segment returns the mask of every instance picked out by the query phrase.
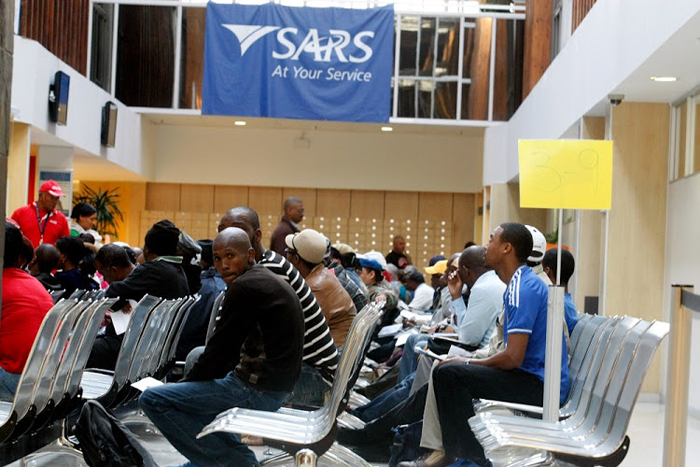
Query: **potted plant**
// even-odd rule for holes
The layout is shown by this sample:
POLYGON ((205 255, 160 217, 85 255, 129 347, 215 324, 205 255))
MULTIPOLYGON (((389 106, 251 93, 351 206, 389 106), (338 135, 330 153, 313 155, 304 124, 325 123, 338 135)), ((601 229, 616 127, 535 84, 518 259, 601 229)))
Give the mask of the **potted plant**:
POLYGON ((97 220, 95 228, 100 234, 104 236, 108 235, 117 237, 117 219, 123 222, 123 215, 119 208, 119 199, 118 188, 105 191, 99 189, 96 191, 86 185, 83 185, 81 194, 74 198, 74 205, 80 202, 85 202, 94 206, 97 212, 97 220))

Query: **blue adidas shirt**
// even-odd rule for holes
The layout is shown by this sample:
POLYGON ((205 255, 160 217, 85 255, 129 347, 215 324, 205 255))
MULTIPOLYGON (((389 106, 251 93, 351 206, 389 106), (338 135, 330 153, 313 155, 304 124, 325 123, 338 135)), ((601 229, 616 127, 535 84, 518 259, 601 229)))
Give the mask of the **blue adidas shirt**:
POLYGON ((569 335, 571 335, 578 321, 578 313, 574 304, 571 297, 571 293, 566 293, 564 299, 564 305, 565 319, 568 329, 569 335))
MULTIPOLYGON (((524 360, 519 369, 537 376, 543 382, 546 348, 547 307, 548 292, 547 287, 542 280, 533 273, 530 267, 523 265, 514 274, 509 283, 504 296, 505 313, 504 326, 504 340, 507 346, 509 334, 528 334, 529 337, 524 360)), ((565 401, 568 391, 569 382, 568 371, 568 362, 565 338, 562 333, 562 348, 560 396, 560 402, 565 401)))

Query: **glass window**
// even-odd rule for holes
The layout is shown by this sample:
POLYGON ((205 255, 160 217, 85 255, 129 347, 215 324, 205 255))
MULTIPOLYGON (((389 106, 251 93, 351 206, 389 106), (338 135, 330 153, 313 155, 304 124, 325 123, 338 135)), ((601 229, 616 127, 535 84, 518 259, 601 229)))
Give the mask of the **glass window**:
POLYGON ((90 80, 99 86, 107 92, 111 92, 111 74, 112 54, 113 22, 114 6, 110 4, 93 4, 93 15, 91 55, 90 80))
POLYGON ((172 108, 174 77, 174 56, 176 7, 121 5, 119 10, 117 66, 115 97, 125 104, 131 106, 166 108, 172 108))
POLYGON ((204 57, 205 24, 206 8, 183 8, 181 46, 181 72, 179 104, 179 108, 190 109, 201 109, 202 85, 203 79, 204 57))

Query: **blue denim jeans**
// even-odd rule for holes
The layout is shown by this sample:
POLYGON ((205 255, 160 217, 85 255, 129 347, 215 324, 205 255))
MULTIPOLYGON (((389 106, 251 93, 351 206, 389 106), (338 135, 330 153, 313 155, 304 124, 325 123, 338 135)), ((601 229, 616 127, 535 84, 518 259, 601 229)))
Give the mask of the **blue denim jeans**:
POLYGON ((18 385, 21 374, 9 373, 0 366, 0 400, 5 401, 12 402, 18 385))
POLYGON ((220 413, 230 408, 238 407, 276 412, 289 397, 290 393, 273 391, 262 391, 244 382, 231 372, 225 378, 205 381, 174 383, 146 390, 139 399, 139 405, 150 419, 174 447, 191 462, 199 466, 245 466, 258 465, 255 455, 245 444, 241 443, 239 435, 221 432, 211 434, 200 439, 196 439, 197 434, 220 413))
POLYGON ((415 376, 415 372, 404 379, 399 381, 393 388, 379 395, 369 403, 354 410, 351 413, 367 423, 374 420, 387 413, 396 406, 408 398, 415 376))
POLYGON ((321 375, 316 369, 306 363, 302 363, 302 368, 301 375, 294 387, 292 397, 289 402, 296 405, 315 407, 319 407, 323 406, 325 398, 325 393, 330 390, 330 386, 326 384, 321 375))
POLYGON ((403 354, 399 362, 399 375, 398 380, 401 381, 416 371, 418 364, 418 357, 421 355, 414 351, 414 347, 417 345, 424 347, 431 336, 427 334, 416 334, 409 336, 404 346, 403 354))

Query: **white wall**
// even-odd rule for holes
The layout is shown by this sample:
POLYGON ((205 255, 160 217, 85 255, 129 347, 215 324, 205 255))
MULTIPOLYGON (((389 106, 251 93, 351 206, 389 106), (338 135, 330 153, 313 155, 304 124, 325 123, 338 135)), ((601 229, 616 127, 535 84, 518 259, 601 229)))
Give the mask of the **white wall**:
MULTIPOLYGON (((666 303, 670 303, 670 287, 674 284, 695 286, 694 293, 700 294, 700 209, 697 204, 700 199, 700 172, 694 175, 669 184, 668 200, 666 247, 666 273, 665 278, 666 303)), ((700 412, 700 393, 692 389, 700 387, 700 368, 697 364, 700 353, 700 318, 696 317, 693 321, 690 374, 689 408, 696 413, 700 412)))
POLYGON ((146 164, 142 161, 141 144, 141 116, 132 111, 96 85, 53 55, 37 42, 15 35, 13 77, 11 104, 16 121, 28 124, 58 138, 67 144, 97 157, 102 157, 140 175, 149 176, 146 164), (70 87, 67 126, 57 125, 48 119, 48 94, 55 72, 60 70, 70 75, 70 87), (118 107, 117 130, 115 148, 107 148, 100 145, 101 114, 103 105, 108 101, 113 101, 118 107))
POLYGON ((636 69, 678 29, 700 11, 700 3, 696 0, 675 0, 671 3, 657 0, 599 0, 592 9, 509 122, 505 125, 488 128, 485 135, 484 162, 484 185, 512 181, 518 174, 517 143, 519 139, 557 139, 576 121, 602 100, 636 69))
POLYGON ((300 130, 278 129, 179 126, 163 124, 154 126, 156 162, 155 180, 160 182, 324 188, 382 190, 453 192, 481 192, 482 156, 483 139, 479 136, 462 136, 458 134, 434 134, 428 135, 397 130, 391 133, 379 132, 378 128, 366 131, 349 131, 329 130, 307 131, 303 135, 309 146, 294 141, 301 137, 300 130))

